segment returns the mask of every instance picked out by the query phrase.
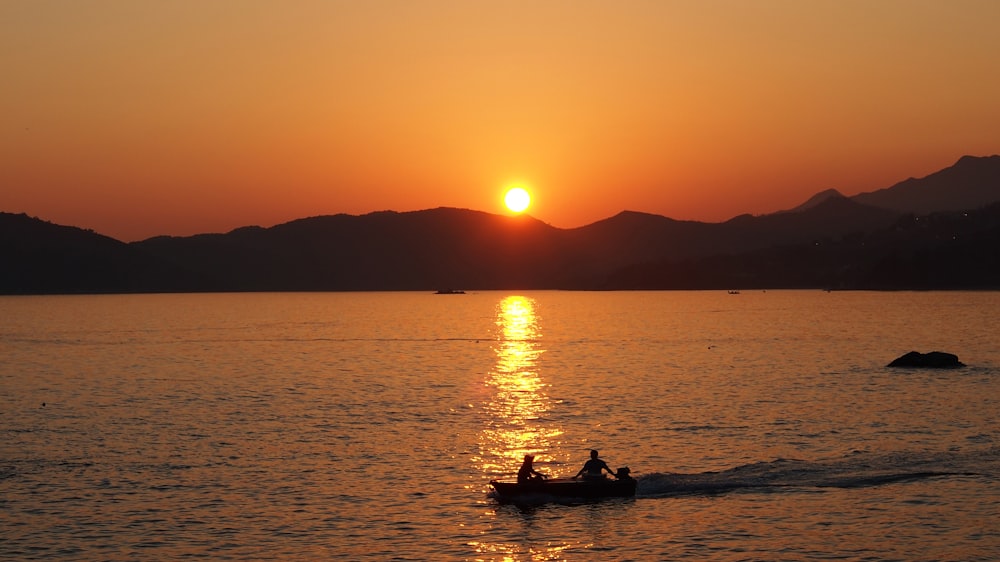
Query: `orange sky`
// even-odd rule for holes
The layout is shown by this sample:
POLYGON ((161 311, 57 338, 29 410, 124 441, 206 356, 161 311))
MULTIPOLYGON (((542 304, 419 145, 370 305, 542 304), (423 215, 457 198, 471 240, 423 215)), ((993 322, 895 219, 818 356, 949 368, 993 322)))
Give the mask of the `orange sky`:
POLYGON ((627 209, 714 223, 745 212, 760 214, 793 207, 821 189, 836 188, 849 196, 948 167, 962 155, 1000 154, 1000 2, 895 0, 727 1, 371 1, 174 0, 166 2, 64 0, 4 0, 0 13, 0 211, 27 213, 53 222, 83 227, 127 241, 162 234, 185 235, 255 224, 266 226, 306 216, 451 206, 501 213, 503 185, 516 179, 527 184, 535 197, 528 214, 560 228, 581 226, 627 209))

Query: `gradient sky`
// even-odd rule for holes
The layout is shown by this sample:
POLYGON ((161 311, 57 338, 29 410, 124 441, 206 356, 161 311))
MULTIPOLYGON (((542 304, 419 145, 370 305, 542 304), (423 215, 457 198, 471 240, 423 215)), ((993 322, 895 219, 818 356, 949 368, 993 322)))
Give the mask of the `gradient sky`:
POLYGON ((254 224, 267 226, 306 216, 452 206, 502 214, 504 186, 516 180, 527 185, 535 198, 528 214, 560 228, 579 227, 627 209, 714 223, 742 213, 762 214, 796 206, 821 189, 836 188, 848 196, 949 167, 961 156, 1000 154, 1000 3, 994 0, 624 1, 372 1, 172 0, 166 1, 2 0, 0 7, 0 212, 24 212, 52 222, 88 228, 128 242, 159 234, 186 235, 254 224))

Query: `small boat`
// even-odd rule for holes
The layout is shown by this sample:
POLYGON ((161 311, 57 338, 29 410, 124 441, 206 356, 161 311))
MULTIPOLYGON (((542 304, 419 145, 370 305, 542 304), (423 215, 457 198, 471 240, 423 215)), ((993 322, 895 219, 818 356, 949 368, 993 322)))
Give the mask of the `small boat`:
POLYGON ((466 291, 447 288, 448 289, 442 289, 438 290, 435 294, 444 295, 452 295, 465 294, 466 291))
POLYGON ((495 496, 499 502, 539 502, 556 499, 593 499, 635 497, 637 480, 626 475, 617 479, 603 478, 588 479, 556 478, 521 483, 492 480, 490 484, 495 491, 495 496))

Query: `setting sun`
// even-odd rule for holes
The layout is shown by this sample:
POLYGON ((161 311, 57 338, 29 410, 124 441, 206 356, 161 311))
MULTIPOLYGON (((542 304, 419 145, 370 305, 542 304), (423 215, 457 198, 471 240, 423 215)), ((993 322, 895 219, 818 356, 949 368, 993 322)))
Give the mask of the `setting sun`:
POLYGON ((519 213, 525 210, 529 206, 531 199, 529 193, 524 189, 520 187, 516 187, 507 191, 505 197, 505 203, 508 209, 515 213, 519 213))

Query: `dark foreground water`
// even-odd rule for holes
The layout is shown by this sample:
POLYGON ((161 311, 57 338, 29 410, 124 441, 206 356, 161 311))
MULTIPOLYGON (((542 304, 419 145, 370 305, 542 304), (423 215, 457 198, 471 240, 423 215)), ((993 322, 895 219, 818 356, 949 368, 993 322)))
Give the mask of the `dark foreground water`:
POLYGON ((432 560, 988 560, 1000 558, 1000 301, 998 293, 769 292, 487 293, 442 296, 416 293, 0 297, 0 556, 12 560, 319 559, 432 560), (575 474, 593 447, 614 467, 628 465, 639 480, 637 498, 585 504, 499 505, 487 495, 489 479, 512 476, 525 452, 537 454, 536 468, 555 475, 575 474), (969 367, 946 371, 890 370, 883 365, 909 350, 955 352, 969 367))

